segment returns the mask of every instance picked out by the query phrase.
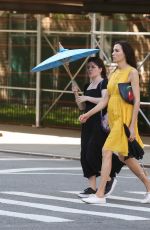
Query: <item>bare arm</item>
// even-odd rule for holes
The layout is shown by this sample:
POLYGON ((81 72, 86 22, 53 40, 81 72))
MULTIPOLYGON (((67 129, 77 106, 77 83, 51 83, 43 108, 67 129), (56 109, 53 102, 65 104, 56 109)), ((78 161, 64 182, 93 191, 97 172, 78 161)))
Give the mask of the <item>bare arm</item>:
POLYGON ((84 96, 80 96, 79 95, 78 100, 82 103, 86 101, 88 101, 94 104, 98 104, 98 103, 100 99, 101 98, 97 98, 89 96, 86 96, 82 95, 84 96))
POLYGON ((80 96, 78 91, 75 85, 72 86, 72 91, 74 92, 75 98, 77 104, 79 109, 82 110, 86 109, 85 108, 85 102, 88 101, 94 104, 98 104, 101 99, 104 98, 105 95, 107 90, 105 89, 102 90, 102 97, 97 98, 95 97, 88 96, 82 95, 80 96))
POLYGON ((80 94, 76 91, 75 93, 74 91, 75 99, 77 105, 80 110, 84 110, 85 108, 85 101, 80 100, 81 97, 83 97, 78 95, 80 94))
POLYGON ((72 92, 74 93, 75 99, 77 105, 80 110, 84 110, 85 108, 85 103, 79 100, 80 96, 79 95, 79 89, 76 83, 74 82, 72 82, 72 92))
POLYGON ((82 103, 86 101, 88 101, 94 104, 98 104, 101 99, 104 98, 105 95, 107 90, 105 89, 103 89, 101 93, 102 93, 102 97, 97 98, 97 97, 86 96, 82 95, 83 96, 78 96, 78 100, 81 104, 82 103))
POLYGON ((106 89, 104 97, 100 99, 98 104, 92 109, 88 111, 88 112, 84 114, 79 117, 80 122, 82 123, 86 122, 87 118, 88 119, 93 115, 106 107, 108 103, 109 99, 108 91, 106 89))
POLYGON ((131 81, 132 91, 133 89, 134 100, 134 104, 133 109, 132 118, 129 129, 130 129, 130 134, 131 132, 130 139, 135 138, 135 126, 137 119, 138 114, 140 105, 140 94, 139 81, 139 77, 138 72, 135 68, 129 75, 129 81, 131 81))

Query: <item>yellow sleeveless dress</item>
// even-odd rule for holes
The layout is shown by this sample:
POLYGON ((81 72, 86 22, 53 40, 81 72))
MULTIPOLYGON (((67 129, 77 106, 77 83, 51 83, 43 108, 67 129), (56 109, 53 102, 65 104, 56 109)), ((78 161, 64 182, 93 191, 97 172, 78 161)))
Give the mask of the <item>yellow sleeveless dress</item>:
MULTIPOLYGON (((127 68, 123 69, 117 69, 112 73, 107 87, 109 96, 110 97, 108 105, 108 118, 110 129, 111 130, 105 143, 103 147, 103 149, 107 150, 111 150, 113 152, 119 153, 119 154, 124 156, 128 156, 128 140, 124 131, 123 123, 124 123, 128 126, 129 126, 132 118, 133 107, 134 106, 130 104, 125 102, 121 97, 118 88, 118 83, 121 83, 128 82, 128 76, 133 67, 129 66, 127 68)), ((135 128, 136 139, 141 146, 142 147, 144 147, 140 137, 138 133, 138 128, 136 123, 135 128)))

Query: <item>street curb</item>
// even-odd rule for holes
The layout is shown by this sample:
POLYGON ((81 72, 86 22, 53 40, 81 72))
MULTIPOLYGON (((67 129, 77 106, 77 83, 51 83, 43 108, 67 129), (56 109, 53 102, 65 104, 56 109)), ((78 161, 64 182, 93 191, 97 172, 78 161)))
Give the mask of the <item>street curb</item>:
POLYGON ((80 160, 80 158, 78 157, 65 156, 53 154, 40 153, 28 152, 13 150, 6 150, 0 149, 0 152, 12 153, 15 154, 30 155, 37 156, 46 157, 59 159, 63 159, 76 160, 80 160))
MULTIPOLYGON (((40 153, 28 152, 13 150, 6 150, 6 149, 4 150, 0 149, 0 152, 4 152, 8 153, 19 154, 25 155, 38 156, 50 158, 57 159, 61 159, 76 160, 80 160, 80 158, 78 157, 65 156, 53 154, 40 153)), ((142 165, 146 168, 150 168, 150 164, 146 164, 142 163, 142 165)))

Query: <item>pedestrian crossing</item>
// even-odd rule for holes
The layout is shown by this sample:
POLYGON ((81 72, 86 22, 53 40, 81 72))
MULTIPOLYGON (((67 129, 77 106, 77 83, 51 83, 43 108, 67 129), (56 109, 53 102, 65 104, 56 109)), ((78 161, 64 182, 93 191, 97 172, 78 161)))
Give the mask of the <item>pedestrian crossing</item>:
POLYGON ((68 222, 72 220, 61 218, 55 217, 43 215, 29 214, 17 212, 8 211, 0 210, 0 216, 3 216, 12 217, 26 219, 28 220, 39 221, 48 223, 53 222, 68 222))
POLYGON ((0 216, 4 216, 29 220, 43 222, 48 223, 69 222, 76 221, 76 215, 80 215, 80 217, 85 216, 103 217, 127 221, 150 221, 150 205, 143 205, 139 203, 140 199, 126 197, 114 196, 109 196, 108 203, 99 205, 88 205, 82 202, 83 201, 75 197, 76 191, 61 191, 59 196, 41 194, 18 191, 0 191, 0 206, 5 205, 4 207, 11 207, 11 211, 5 210, 0 209, 0 216), (25 212, 19 212, 20 208, 25 212), (42 211, 47 212, 44 216, 42 211), (67 218, 64 218, 64 215, 67 216, 67 218), (15 211, 12 211, 13 207, 15 211), (70 207, 68 207, 68 203, 70 207))
MULTIPOLYGON (((135 191, 123 191, 124 196, 117 196, 118 192, 114 193, 115 195, 109 197, 106 204, 98 205, 90 205, 83 203, 81 199, 76 196, 79 191, 64 191, 64 186, 66 189, 66 183, 70 185, 70 190, 75 186, 74 182, 78 184, 79 178, 77 177, 82 176, 81 167, 74 163, 72 168, 70 163, 60 164, 57 159, 53 164, 49 163, 47 164, 42 158, 42 168, 41 163, 37 163, 34 159, 29 159, 26 167, 26 163, 21 164, 13 163, 13 169, 12 164, 6 163, 5 167, 2 166, 0 170, 0 174, 3 181, 2 186, 4 183, 4 190, 0 189, 0 222, 4 218, 10 222, 12 221, 30 223, 30 222, 40 224, 47 223, 51 224, 45 229, 55 229, 56 226, 51 228, 52 224, 57 223, 62 223, 65 225, 70 226, 69 224, 75 223, 75 226, 82 222, 86 223, 85 219, 91 222, 96 220, 96 224, 104 220, 107 222, 108 220, 122 221, 129 222, 137 221, 137 223, 145 222, 150 224, 150 204, 141 204, 140 202, 144 195, 143 192, 135 191), (44 183, 52 182, 43 189, 39 184, 39 191, 45 191, 45 194, 34 191, 37 181, 34 185, 34 180, 37 173, 40 182, 45 177, 44 183), (57 181, 58 187, 55 183, 55 188, 50 188, 50 192, 48 194, 47 188, 52 185, 53 180, 57 181), (28 185, 28 188, 24 183, 28 182, 29 175, 33 182, 33 186, 28 185), (12 188, 12 190, 5 190, 8 186, 5 182, 5 177, 13 183, 9 184, 9 189, 12 188), (62 187, 58 184, 63 180, 62 187), (75 177, 75 182, 72 178, 73 174, 75 177), (31 161, 35 161, 33 166, 31 161), (62 191, 57 190, 57 188, 62 189, 62 191), (46 174, 49 176, 46 178, 46 174), (56 177, 53 177, 54 173, 56 177)), ((131 180, 135 179, 135 176, 129 174, 125 166, 122 171, 126 173, 119 174, 118 179, 120 179, 120 184, 127 179, 129 184, 133 182, 131 180)), ((41 186, 45 185, 42 182, 41 186)), ((74 229, 69 227, 68 227, 68 229, 74 229)), ((28 229, 33 229, 29 227, 28 229)))

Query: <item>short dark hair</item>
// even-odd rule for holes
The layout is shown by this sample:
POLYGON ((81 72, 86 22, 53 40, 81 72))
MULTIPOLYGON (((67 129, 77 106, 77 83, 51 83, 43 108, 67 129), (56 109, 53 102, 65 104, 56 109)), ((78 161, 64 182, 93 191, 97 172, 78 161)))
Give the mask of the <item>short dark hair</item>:
POLYGON ((102 59, 96 56, 97 57, 89 57, 87 63, 92 62, 96 64, 99 68, 102 68, 102 70, 101 74, 102 78, 107 78, 106 71, 106 69, 104 63, 102 59))
POLYGON ((126 41, 122 40, 120 41, 116 41, 114 45, 119 44, 122 48, 125 55, 126 61, 128 64, 135 68, 137 68, 136 60, 135 55, 135 53, 133 47, 126 41))

